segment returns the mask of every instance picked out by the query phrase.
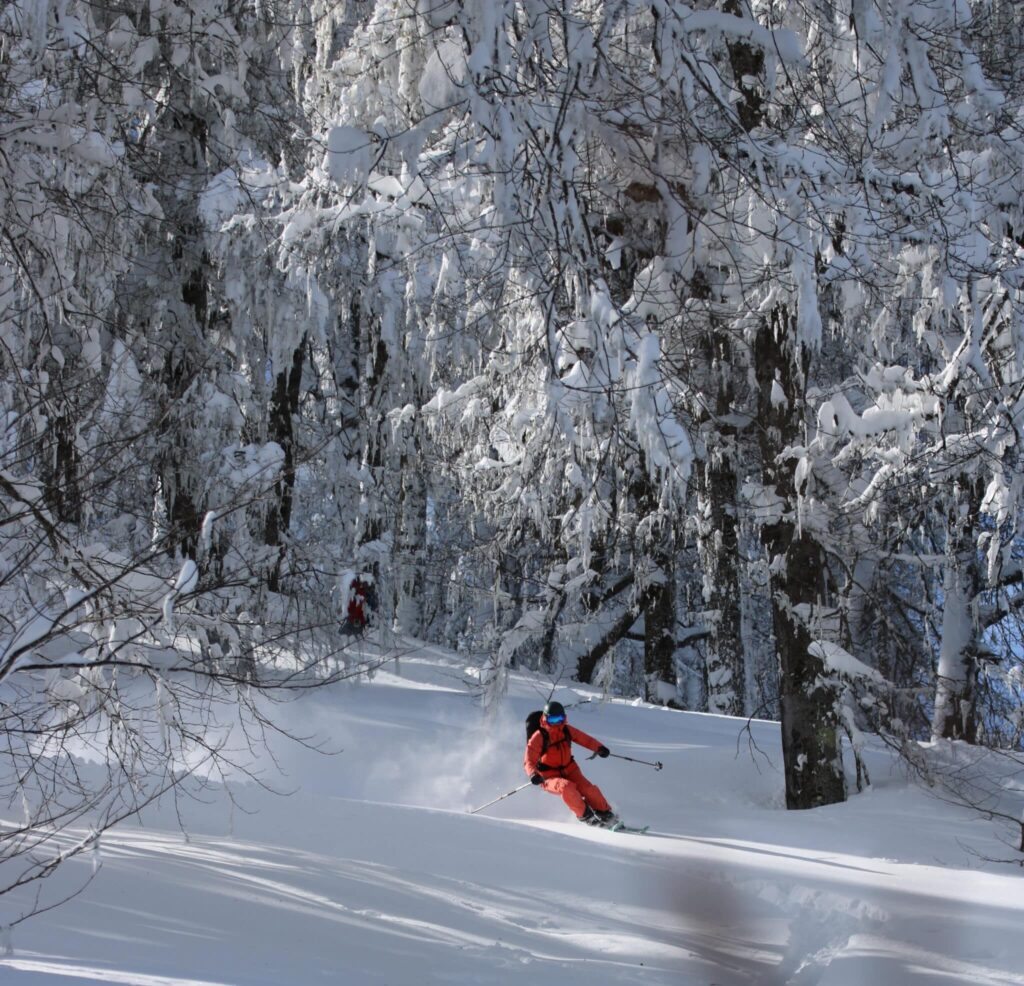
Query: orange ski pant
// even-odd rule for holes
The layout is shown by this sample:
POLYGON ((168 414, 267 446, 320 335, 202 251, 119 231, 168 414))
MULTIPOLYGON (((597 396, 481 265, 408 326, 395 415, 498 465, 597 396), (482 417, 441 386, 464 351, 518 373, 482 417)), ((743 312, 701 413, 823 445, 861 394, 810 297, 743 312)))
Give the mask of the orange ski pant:
POLYGON ((542 786, 545 791, 561 796, 566 805, 579 819, 584 813, 587 805, 597 811, 609 811, 610 806, 599 788, 586 778, 577 764, 572 763, 555 774, 548 775, 542 786))

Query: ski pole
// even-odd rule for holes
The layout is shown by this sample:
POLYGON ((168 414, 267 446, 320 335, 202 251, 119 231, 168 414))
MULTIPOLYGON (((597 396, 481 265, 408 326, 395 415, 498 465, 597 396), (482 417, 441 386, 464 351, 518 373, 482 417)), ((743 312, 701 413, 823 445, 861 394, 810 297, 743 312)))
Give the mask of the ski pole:
POLYGON ((531 786, 532 782, 528 781, 526 783, 477 808, 467 813, 473 814, 479 812, 492 805, 511 796, 527 787, 531 786))
MULTIPOLYGON (((655 770, 659 770, 663 769, 663 764, 660 762, 651 762, 616 754, 609 752, 609 756, 620 759, 653 767, 655 770)), ((597 753, 596 752, 586 759, 591 760, 597 757, 597 753)))

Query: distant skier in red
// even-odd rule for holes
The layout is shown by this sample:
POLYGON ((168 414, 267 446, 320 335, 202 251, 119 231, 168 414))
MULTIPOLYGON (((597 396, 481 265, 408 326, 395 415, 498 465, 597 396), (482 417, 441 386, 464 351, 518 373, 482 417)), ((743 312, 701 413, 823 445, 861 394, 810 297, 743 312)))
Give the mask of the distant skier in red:
POLYGON ((342 632, 350 635, 363 633, 369 624, 370 613, 376 609, 377 599, 376 593, 371 577, 367 575, 358 575, 351 582, 349 586, 345 621, 342 628, 342 632))
POLYGON ((551 701, 545 706, 537 728, 531 732, 528 726, 528 738, 524 758, 524 767, 533 784, 542 785, 544 790, 561 797, 580 822, 592 825, 610 825, 618 820, 600 789, 586 778, 573 758, 571 746, 573 740, 602 757, 608 757, 610 751, 597 740, 579 729, 568 725, 564 707, 559 702, 551 701))
POLYGON ((362 631, 367 623, 364 608, 365 597, 362 591, 362 585, 357 579, 352 585, 347 611, 347 618, 350 625, 357 631, 362 631))

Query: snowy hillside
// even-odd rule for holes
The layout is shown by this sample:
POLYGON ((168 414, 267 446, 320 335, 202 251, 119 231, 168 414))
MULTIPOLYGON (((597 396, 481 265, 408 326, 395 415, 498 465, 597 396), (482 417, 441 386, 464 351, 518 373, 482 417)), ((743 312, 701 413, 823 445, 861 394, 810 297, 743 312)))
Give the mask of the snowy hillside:
MULTIPOLYGON (((596 692, 558 688, 562 701, 594 700, 570 709, 570 719, 620 754, 664 762, 662 772, 619 760, 580 762, 628 821, 651 824, 653 834, 641 837, 589 829, 574 822, 558 799, 530 787, 477 816, 466 811, 522 783, 523 716, 547 695, 542 681, 516 676, 499 718, 485 723, 471 692, 472 676, 452 655, 423 648, 367 681, 309 693, 278 711, 287 726, 343 752, 326 758, 282 739, 273 746, 284 777, 267 758, 266 781, 291 795, 280 798, 249 784, 203 791, 203 802, 180 801, 105 836, 95 857, 76 860, 46 886, 43 905, 99 868, 95 878, 75 900, 14 928, 0 963, 3 986, 108 982, 144 986, 259 986, 549 983, 729 986, 1005 986, 1024 983, 1024 881, 1018 869, 981 862, 979 855, 1002 855, 991 825, 912 789, 882 751, 870 757, 874 788, 846 804, 804 813, 783 811, 777 725, 679 712, 601 700, 596 692)), ((0 898, 4 924, 35 899, 0 898)))

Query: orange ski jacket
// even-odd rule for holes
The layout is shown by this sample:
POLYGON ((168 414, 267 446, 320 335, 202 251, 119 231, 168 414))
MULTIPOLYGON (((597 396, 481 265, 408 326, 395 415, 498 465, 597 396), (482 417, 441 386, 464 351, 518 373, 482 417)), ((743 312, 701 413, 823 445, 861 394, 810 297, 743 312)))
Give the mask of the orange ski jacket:
POLYGON ((536 772, 544 776, 549 772, 562 771, 574 762, 571 747, 573 741, 595 752, 602 746, 600 742, 581 730, 565 723, 554 726, 546 725, 542 722, 541 726, 528 740, 524 757, 524 767, 527 775, 531 776, 536 772), (543 731, 547 730, 548 744, 545 751, 543 731))

